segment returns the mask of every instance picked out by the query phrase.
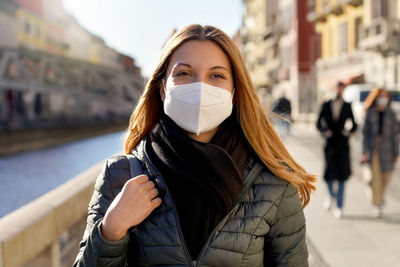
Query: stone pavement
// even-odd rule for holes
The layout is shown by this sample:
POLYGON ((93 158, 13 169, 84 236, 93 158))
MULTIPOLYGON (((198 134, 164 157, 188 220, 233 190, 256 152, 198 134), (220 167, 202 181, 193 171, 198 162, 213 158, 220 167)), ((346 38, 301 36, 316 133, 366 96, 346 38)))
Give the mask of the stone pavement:
MULTIPOLYGON (((365 186, 362 180, 359 162, 359 148, 352 146, 353 174, 346 184, 343 218, 339 220, 334 219, 332 210, 327 212, 323 209, 322 204, 328 193, 325 185, 321 176, 324 162, 322 147, 324 142, 315 129, 313 124, 295 124, 292 129, 291 136, 284 141, 290 153, 307 171, 319 175, 319 180, 316 191, 312 195, 311 200, 305 211, 307 222, 307 235, 310 253, 310 267, 326 267, 356 267, 360 266, 365 267, 400 266, 400 202, 399 198, 400 192, 387 194, 383 217, 378 219, 371 217, 372 208, 367 198, 365 186)), ((400 183, 400 177, 398 167, 389 186, 400 183)), ((355 139, 352 144, 359 141, 355 139)))

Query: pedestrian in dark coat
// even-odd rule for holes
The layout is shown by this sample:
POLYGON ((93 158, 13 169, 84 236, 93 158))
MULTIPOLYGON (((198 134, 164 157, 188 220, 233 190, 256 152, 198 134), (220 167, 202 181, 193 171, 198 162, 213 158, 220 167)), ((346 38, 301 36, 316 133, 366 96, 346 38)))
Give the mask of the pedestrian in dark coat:
POLYGON ((291 104, 290 100, 284 95, 282 95, 278 100, 274 106, 272 110, 275 113, 279 115, 275 124, 278 131, 282 139, 286 138, 290 134, 290 130, 291 124, 293 121, 291 114, 292 111, 291 104))
POLYGON ((349 138, 350 134, 356 131, 357 127, 354 118, 350 103, 346 103, 343 99, 342 96, 345 86, 342 82, 339 82, 337 86, 337 93, 335 98, 325 102, 322 106, 316 126, 326 140, 326 144, 324 149, 325 157, 325 167, 324 178, 327 184, 330 197, 325 201, 324 205, 325 209, 329 210, 332 204, 332 200, 336 199, 337 208, 335 211, 335 217, 339 219, 342 215, 342 213, 344 190, 344 183, 349 177, 351 173, 349 138), (352 124, 350 129, 346 127, 348 120, 352 124), (337 181, 337 189, 335 184, 337 181))
POLYGON ((302 209, 308 202, 311 191, 315 189, 315 176, 308 173, 293 160, 268 120, 250 80, 238 48, 226 34, 212 26, 191 25, 175 33, 168 41, 157 67, 151 76, 131 117, 125 141, 125 154, 109 160, 98 178, 89 209, 86 229, 74 267, 91 266, 215 266, 240 267, 249 266, 308 266, 305 219, 302 209))

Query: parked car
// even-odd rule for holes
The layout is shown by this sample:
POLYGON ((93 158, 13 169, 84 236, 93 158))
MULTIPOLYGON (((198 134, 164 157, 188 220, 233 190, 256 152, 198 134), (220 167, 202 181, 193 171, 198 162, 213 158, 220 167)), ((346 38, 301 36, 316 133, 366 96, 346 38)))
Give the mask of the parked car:
MULTIPOLYGON (((371 90, 372 90, 376 87, 371 84, 352 84, 347 86, 343 94, 343 97, 346 102, 351 102, 352 106, 353 113, 356 121, 359 125, 362 125, 364 117, 365 111, 364 103, 367 97, 371 90)), ((393 109, 396 114, 397 121, 400 126, 400 90, 388 90, 392 98, 391 108, 393 109)))

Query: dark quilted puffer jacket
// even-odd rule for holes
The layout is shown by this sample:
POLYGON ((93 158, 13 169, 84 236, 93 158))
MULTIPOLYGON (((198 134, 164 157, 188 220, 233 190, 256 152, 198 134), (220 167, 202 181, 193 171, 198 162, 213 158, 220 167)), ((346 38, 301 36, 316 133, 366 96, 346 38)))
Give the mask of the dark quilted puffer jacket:
POLYGON ((227 266, 232 267, 247 266, 251 267, 262 266, 308 266, 308 254, 305 239, 305 220, 300 199, 295 187, 276 177, 264 165, 250 157, 243 172, 244 190, 235 203, 232 209, 213 231, 197 259, 191 259, 186 246, 179 223, 177 211, 163 179, 151 163, 144 150, 144 140, 132 154, 141 162, 143 170, 156 185, 163 200, 162 205, 154 211, 144 222, 133 228, 119 241, 109 242, 102 237, 99 226, 108 207, 130 177, 129 161, 126 156, 118 156, 110 158, 106 163, 96 182, 94 194, 89 205, 89 212, 86 231, 80 245, 80 251, 74 264, 75 267, 90 266, 227 266))

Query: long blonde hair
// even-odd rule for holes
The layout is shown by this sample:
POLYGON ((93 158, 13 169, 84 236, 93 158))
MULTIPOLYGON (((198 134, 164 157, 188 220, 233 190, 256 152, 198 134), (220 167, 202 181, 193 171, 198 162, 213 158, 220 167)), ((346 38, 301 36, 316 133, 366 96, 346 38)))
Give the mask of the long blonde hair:
POLYGON ((245 66, 244 61, 238 49, 231 39, 222 31, 212 26, 190 25, 177 32, 169 39, 164 48, 157 66, 147 83, 135 109, 130 117, 129 128, 127 129, 124 147, 127 154, 131 153, 131 150, 149 133, 159 116, 162 105, 161 97, 159 92, 165 77, 170 58, 174 51, 185 42, 192 40, 209 40, 215 42, 223 50, 230 60, 233 72, 236 91, 234 97, 237 110, 239 114, 241 126, 245 136, 252 147, 264 164, 270 169, 272 173, 296 187, 299 193, 304 207, 309 203, 311 191, 315 190, 316 176, 309 174, 290 156, 266 115, 261 105, 255 90, 245 66))

